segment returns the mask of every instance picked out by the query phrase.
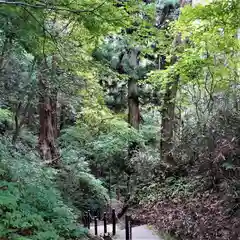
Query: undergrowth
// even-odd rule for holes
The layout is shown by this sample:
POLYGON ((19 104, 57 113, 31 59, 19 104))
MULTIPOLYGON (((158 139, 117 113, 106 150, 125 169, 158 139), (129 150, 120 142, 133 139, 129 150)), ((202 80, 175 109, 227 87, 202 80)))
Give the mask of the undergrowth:
MULTIPOLYGON (((171 236, 174 235, 177 239, 192 240, 236 240, 240 238, 240 227, 239 223, 240 205, 240 187, 239 183, 240 175, 239 169, 240 163, 239 158, 240 154, 239 145, 239 126, 240 120, 238 112, 222 111, 213 115, 207 123, 204 130, 205 134, 201 136, 185 135, 183 139, 189 144, 182 143, 181 148, 176 148, 175 154, 179 156, 179 161, 182 163, 174 169, 161 166, 158 167, 158 171, 149 183, 139 189, 136 194, 140 208, 138 204, 139 211, 135 213, 134 218, 154 225, 160 232, 164 231, 171 236), (209 145, 200 144, 197 142, 203 142, 207 140, 209 145), (195 149, 194 160, 192 157, 191 149, 195 149), (186 161, 186 155, 190 161, 186 161)), ((192 132, 199 130, 198 126, 189 125, 192 132)))
POLYGON ((60 192, 57 188, 55 181, 58 171, 48 167, 44 166, 34 151, 29 151, 26 149, 16 150, 5 137, 0 141, 0 230, 0 239, 25 240, 29 239, 36 240, 54 240, 79 238, 85 235, 86 231, 77 222, 77 217, 74 213, 73 209, 65 204, 60 192))

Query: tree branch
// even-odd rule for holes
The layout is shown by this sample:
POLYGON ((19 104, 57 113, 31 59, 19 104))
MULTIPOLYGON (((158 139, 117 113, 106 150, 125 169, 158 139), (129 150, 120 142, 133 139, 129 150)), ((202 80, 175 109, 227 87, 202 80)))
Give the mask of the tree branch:
POLYGON ((83 10, 77 9, 73 9, 64 7, 56 6, 49 4, 48 5, 43 3, 39 3, 33 4, 28 3, 19 1, 14 1, 0 0, 0 5, 2 4, 8 5, 12 5, 21 7, 25 7, 39 9, 43 9, 50 10, 58 12, 64 11, 62 12, 68 12, 76 14, 89 12, 93 12, 97 10, 99 8, 103 6, 106 2, 106 1, 103 2, 94 8, 92 9, 81 9, 83 10))

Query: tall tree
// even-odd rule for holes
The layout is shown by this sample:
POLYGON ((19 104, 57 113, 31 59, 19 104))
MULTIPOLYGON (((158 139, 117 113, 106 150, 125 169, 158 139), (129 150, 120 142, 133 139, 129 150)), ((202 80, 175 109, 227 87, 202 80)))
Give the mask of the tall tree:
MULTIPOLYGON (((32 55, 38 59, 38 69, 37 73, 38 79, 39 107, 39 149, 41 157, 45 160, 56 161, 59 157, 56 141, 58 135, 58 131, 57 100, 60 87, 58 81, 56 73, 59 64, 64 72, 70 71, 77 75, 82 71, 89 71, 90 65, 88 62, 91 58, 91 51, 100 38, 105 35, 110 31, 118 31, 120 27, 128 23, 126 12, 121 9, 116 7, 114 1, 103 1, 99 0, 91 1, 87 0, 83 2, 81 1, 68 2, 63 4, 62 1, 39 3, 36 4, 28 1, 18 2, 0 1, 1 10, 4 14, 0 16, 9 23, 3 26, 8 28, 6 32, 8 36, 15 40, 24 48, 26 52, 32 55), (126 17, 126 21, 123 24, 122 17, 126 17), (9 16, 5 16, 7 12, 9 12, 9 16), (108 17, 111 12, 111 19, 108 17)), ((1 67, 3 63, 3 58, 6 51, 6 47, 4 47, 0 61, 1 67)), ((18 132, 19 123, 16 120, 16 131, 18 132)), ((5 41, 6 46, 10 41, 5 41)), ((17 113, 20 112, 17 107, 17 113)))
MULTIPOLYGON (((39 117, 40 121, 39 138, 39 148, 40 154, 42 159, 47 161, 51 160, 55 164, 59 159, 59 152, 57 146, 56 147, 57 127, 56 109, 57 101, 56 89, 52 89, 49 79, 50 75, 48 73, 50 73, 46 58, 39 63, 38 82, 39 80, 39 117)), ((52 65, 56 64, 54 59, 52 59, 52 65)))
MULTIPOLYGON (((180 77, 178 73, 174 69, 174 65, 177 61, 177 57, 176 54, 178 47, 181 43, 181 35, 177 34, 174 38, 173 44, 170 47, 170 70, 167 76, 168 78, 167 83, 166 81, 163 97, 163 102, 161 108, 161 132, 160 149, 161 159, 165 162, 170 165, 176 165, 177 163, 172 154, 173 142, 174 129, 175 117, 175 103, 177 95, 179 84, 180 77)), ((172 20, 177 20, 179 13, 179 6, 183 7, 189 1, 180 1, 179 4, 172 5, 168 3, 164 5, 159 14, 161 15, 157 19, 161 19, 160 23, 156 25, 160 28, 163 26, 161 26, 171 14, 172 20)), ((166 69, 166 63, 165 58, 161 67, 162 69, 166 69)))

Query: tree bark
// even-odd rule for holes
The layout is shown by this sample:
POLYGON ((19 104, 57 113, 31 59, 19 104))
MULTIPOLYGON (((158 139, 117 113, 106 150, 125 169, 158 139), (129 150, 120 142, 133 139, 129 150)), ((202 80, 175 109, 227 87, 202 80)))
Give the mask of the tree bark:
MULTIPOLYGON (((54 86, 51 91, 51 96, 50 100, 52 112, 52 121, 53 131, 55 139, 59 136, 60 128, 58 118, 58 92, 56 87, 54 86)), ((55 77, 56 79, 57 61, 56 57, 54 54, 52 57, 52 69, 51 76, 53 85, 54 84, 56 80, 55 77)))
POLYGON ((46 61, 44 61, 41 64, 40 71, 38 76, 39 80, 39 116, 40 120, 39 143, 39 150, 41 158, 45 161, 51 161, 51 163, 56 164, 59 159, 59 153, 58 149, 56 145, 56 120, 55 115, 56 115, 55 111, 56 101, 57 100, 56 96, 56 92, 51 90, 51 88, 47 78, 48 68, 46 61))
MULTIPOLYGON (((168 82, 166 88, 166 90, 164 96, 161 114, 162 121, 161 124, 161 132, 160 149, 160 153, 161 159, 169 165, 174 166, 178 165, 172 154, 173 144, 174 125, 175 121, 175 104, 178 88, 180 77, 177 73, 173 78, 175 78, 174 79, 168 82)), ((177 46, 181 44, 181 34, 178 34, 174 39, 172 46, 174 50, 177 46)), ((176 54, 173 53, 170 64, 172 66, 177 62, 177 58, 176 54)), ((190 0, 181 0, 180 3, 181 7, 184 7, 184 5, 192 1, 190 0)), ((161 69, 165 69, 166 65, 165 61, 162 66, 161 69)))
POLYGON ((13 134, 12 140, 12 144, 15 144, 19 135, 20 131, 19 117, 21 109, 22 103, 23 102, 19 102, 18 107, 17 105, 14 118, 15 124, 15 132, 13 134))
POLYGON ((51 106, 52 114, 52 122, 53 132, 55 139, 59 136, 58 118, 58 116, 57 111, 58 113, 57 104, 57 95, 58 95, 56 90, 53 90, 51 94, 50 102, 51 106))
MULTIPOLYGON (((128 82, 128 120, 129 126, 139 130, 140 120, 139 100, 137 79, 131 78, 130 78, 128 82)), ((132 168, 128 164, 125 169, 125 171, 127 174, 127 184, 128 194, 130 194, 131 190, 131 174, 134 172, 132 168)), ((133 156, 135 151, 136 151, 138 146, 137 142, 130 142, 128 148, 128 162, 130 162, 130 160, 133 156)))
POLYGON ((133 127, 138 130, 139 129, 140 119, 139 101, 138 90, 137 80, 136 80, 132 78, 128 81, 128 109, 129 107, 128 115, 128 121, 129 125, 133 127))
POLYGON ((5 37, 1 51, 0 56, 0 72, 2 72, 2 71, 5 67, 7 63, 6 61, 5 63, 5 58, 7 53, 8 53, 12 46, 12 38, 9 36, 5 36, 5 37))
MULTIPOLYGON (((166 90, 164 96, 162 108, 161 113, 162 122, 161 123, 161 130, 160 151, 161 159, 168 164, 172 166, 176 166, 177 164, 172 154, 173 144, 174 127, 175 121, 175 107, 176 99, 180 77, 177 73, 170 82, 168 82, 166 86, 166 90)), ((176 48, 180 43, 181 45, 181 36, 179 33, 175 38, 173 42, 173 48, 176 48)), ((177 56, 173 55, 171 59, 170 65, 173 66, 177 61, 177 56)), ((165 68, 165 65, 162 65, 163 69, 165 68)))
POLYGON ((167 164, 175 166, 177 164, 171 152, 171 151, 173 147, 173 134, 174 130, 175 110, 175 100, 177 93, 178 88, 179 76, 178 77, 177 75, 175 80, 168 83, 166 89, 165 95, 164 96, 164 100, 161 113, 162 118, 161 127, 161 136, 160 147, 161 159, 165 161, 167 164))

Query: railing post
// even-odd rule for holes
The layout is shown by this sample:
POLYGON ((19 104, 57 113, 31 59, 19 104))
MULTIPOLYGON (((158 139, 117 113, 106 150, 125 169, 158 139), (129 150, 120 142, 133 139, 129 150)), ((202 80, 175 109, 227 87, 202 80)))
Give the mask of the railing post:
POLYGON ((104 222, 104 234, 108 233, 107 232, 107 221, 106 212, 104 212, 103 220, 104 222))
POLYGON ((112 209, 112 233, 114 237, 116 234, 116 216, 115 209, 112 209))
POLYGON ((130 240, 129 224, 129 217, 127 214, 125 217, 125 226, 126 236, 126 240, 130 240))
POLYGON ((98 213, 98 218, 100 221, 101 217, 101 210, 99 208, 98 213))
POLYGON ((84 211, 83 220, 84 227, 88 227, 88 224, 87 213, 85 212, 84 211))
POLYGON ((98 234, 98 229, 97 216, 95 216, 94 218, 95 232, 96 237, 98 234))
POLYGON ((91 218, 90 214, 90 210, 88 210, 87 215, 87 216, 88 229, 90 229, 91 218))
POLYGON ((129 227, 130 231, 129 236, 130 234, 130 240, 132 240, 132 219, 130 215, 129 220, 129 227))

